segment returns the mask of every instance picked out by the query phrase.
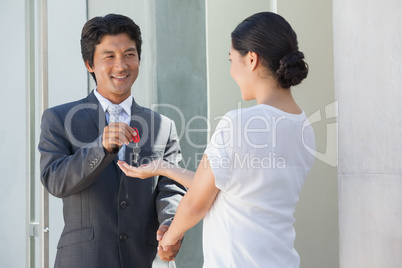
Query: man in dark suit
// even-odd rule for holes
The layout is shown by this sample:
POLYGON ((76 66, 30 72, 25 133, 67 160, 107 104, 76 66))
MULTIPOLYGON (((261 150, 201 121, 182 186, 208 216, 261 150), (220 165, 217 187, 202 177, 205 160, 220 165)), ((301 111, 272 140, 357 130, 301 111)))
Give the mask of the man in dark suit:
MULTIPOLYGON (((138 76, 142 42, 140 29, 130 18, 120 15, 110 14, 104 17, 95 17, 84 25, 81 38, 81 47, 83 59, 87 68, 97 83, 97 88, 84 99, 47 109, 42 116, 41 134, 39 143, 41 178, 43 185, 52 195, 62 198, 65 225, 57 247, 55 267, 88 268, 175 267, 174 262, 164 262, 156 256, 158 243, 155 235, 162 235, 170 225, 178 204, 185 193, 185 188, 166 177, 157 177, 147 180, 126 177, 116 164, 119 159, 135 165, 145 164, 160 157, 176 165, 180 160, 181 156, 177 132, 173 121, 149 109, 139 106, 131 95, 131 87, 138 76), (133 141, 139 136, 140 140, 136 145, 133 141), (133 129, 138 129, 138 134, 133 129)), ((181 245, 180 241, 172 251, 160 253, 163 260, 168 261, 173 260, 181 245)))

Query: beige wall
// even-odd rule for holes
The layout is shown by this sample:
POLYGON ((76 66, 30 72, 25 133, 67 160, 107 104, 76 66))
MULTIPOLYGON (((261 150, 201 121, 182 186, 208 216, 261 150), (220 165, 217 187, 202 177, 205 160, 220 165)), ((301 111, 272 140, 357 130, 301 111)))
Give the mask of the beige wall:
POLYGON ((337 152, 336 123, 337 105, 334 94, 333 42, 332 29, 332 0, 307 0, 303 1, 287 0, 280 0, 277 5, 278 13, 287 19, 298 35, 299 47, 304 54, 309 65, 309 77, 299 86, 293 89, 293 93, 297 101, 305 111, 315 130, 317 149, 317 158, 302 191, 301 197, 295 213, 296 221, 295 227, 297 233, 296 248, 301 256, 301 267, 316 268, 327 267, 325 268, 339 267, 338 246, 338 208, 336 167, 337 163, 337 152))
MULTIPOLYGON (((299 38, 300 48, 305 54, 310 67, 309 77, 303 84, 294 89, 295 98, 309 116, 315 130, 318 156, 304 187, 295 213, 296 221, 295 227, 297 232, 296 247, 301 257, 301 267, 310 268, 327 268, 338 267, 338 214, 337 210, 336 149, 336 126, 335 122, 336 108, 334 101, 332 35, 332 1, 311 0, 303 1, 282 0, 277 2, 278 13, 286 18, 291 24, 297 33, 299 38)), ((243 102, 237 85, 230 76, 229 69, 228 54, 230 47, 230 34, 237 25, 246 17, 260 11, 271 11, 275 3, 268 1, 233 1, 207 1, 207 49, 209 117, 213 131, 218 121, 215 117, 220 116, 233 109, 255 105, 255 101, 243 102)))
POLYGON ((254 101, 247 102, 242 101, 240 91, 237 85, 230 76, 230 71, 229 52, 231 44, 230 34, 239 23, 247 17, 257 12, 264 11, 269 11, 271 7, 270 1, 262 0, 253 0, 249 1, 235 0, 219 0, 221 1, 206 0, 207 44, 207 65, 208 87, 208 117, 211 122, 213 131, 219 120, 214 118, 224 115, 228 111, 242 107, 248 107, 256 104, 254 101))

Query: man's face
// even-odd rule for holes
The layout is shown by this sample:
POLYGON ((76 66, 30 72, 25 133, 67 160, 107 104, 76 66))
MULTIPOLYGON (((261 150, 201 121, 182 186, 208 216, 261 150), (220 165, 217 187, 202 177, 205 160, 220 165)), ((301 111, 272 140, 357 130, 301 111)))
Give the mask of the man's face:
POLYGON ((103 36, 100 43, 96 46, 93 61, 93 65, 91 68, 86 61, 86 66, 89 72, 94 72, 97 82, 97 89, 100 94, 112 102, 112 103, 119 104, 130 96, 131 92, 131 88, 138 76, 140 63, 135 42, 129 38, 128 34, 123 33, 116 35, 107 35, 103 36))

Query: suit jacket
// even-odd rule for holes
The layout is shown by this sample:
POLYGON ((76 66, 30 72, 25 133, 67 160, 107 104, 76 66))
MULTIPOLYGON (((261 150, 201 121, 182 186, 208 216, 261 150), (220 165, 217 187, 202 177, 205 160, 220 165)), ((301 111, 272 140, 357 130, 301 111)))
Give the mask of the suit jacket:
MULTIPOLYGON (((185 188, 166 177, 155 177, 143 180, 136 178, 126 177, 117 165, 117 154, 106 152, 102 145, 102 135, 106 122, 105 113, 93 92, 84 99, 48 109, 44 112, 42 118, 40 142, 38 147, 41 154, 40 165, 42 183, 49 193, 63 199, 63 212, 65 225, 57 247, 55 267, 87 268, 168 267, 172 266, 156 257, 157 249, 156 231, 160 224, 170 224, 178 204, 185 193, 185 188)), ((133 100, 130 126, 138 129, 141 139, 139 145, 141 149, 139 161, 141 165, 159 157, 176 164, 181 158, 180 147, 174 122, 167 118, 149 109, 139 106, 133 100)), ((125 151, 126 161, 131 164, 133 159, 132 148, 134 144, 130 144, 125 151)))

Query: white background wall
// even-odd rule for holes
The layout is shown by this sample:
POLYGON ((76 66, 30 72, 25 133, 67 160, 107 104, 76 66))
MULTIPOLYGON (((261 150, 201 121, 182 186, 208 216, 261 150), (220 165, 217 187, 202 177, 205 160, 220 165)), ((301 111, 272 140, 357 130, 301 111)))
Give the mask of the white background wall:
POLYGON ((402 16, 402 2, 398 0, 378 1, 369 1, 357 0, 353 1, 342 0, 334 2, 334 45, 336 97, 339 101, 339 165, 338 170, 339 190, 340 244, 340 268, 379 267, 401 267, 402 259, 402 145, 401 141, 402 133, 401 103, 402 95, 401 87, 402 81, 402 16))
POLYGON ((1 113, 0 136, 1 159, 0 164, 0 213, 1 217, 0 226, 0 267, 25 267, 27 260, 27 227, 26 223, 28 219, 28 192, 27 169, 28 165, 26 156, 27 150, 27 108, 26 88, 25 35, 25 0, 19 0, 6 2, 6 6, 2 1, 0 12, 0 35, 2 39, 0 53, 2 61, 0 68, 1 87, 0 100, 1 113))

